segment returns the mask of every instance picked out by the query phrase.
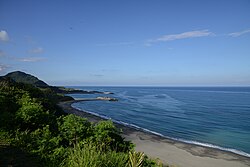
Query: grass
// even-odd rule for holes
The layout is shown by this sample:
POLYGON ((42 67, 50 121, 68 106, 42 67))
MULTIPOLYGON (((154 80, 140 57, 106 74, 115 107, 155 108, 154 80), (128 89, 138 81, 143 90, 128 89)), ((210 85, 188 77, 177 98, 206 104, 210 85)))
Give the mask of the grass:
POLYGON ((105 152, 95 146, 94 146, 90 144, 85 144, 82 146, 76 145, 74 148, 69 151, 69 155, 67 159, 65 159, 65 163, 62 163, 62 166, 75 167, 80 167, 78 166, 85 167, 123 167, 126 165, 128 158, 126 154, 124 153, 117 153, 113 151, 107 151, 105 152))

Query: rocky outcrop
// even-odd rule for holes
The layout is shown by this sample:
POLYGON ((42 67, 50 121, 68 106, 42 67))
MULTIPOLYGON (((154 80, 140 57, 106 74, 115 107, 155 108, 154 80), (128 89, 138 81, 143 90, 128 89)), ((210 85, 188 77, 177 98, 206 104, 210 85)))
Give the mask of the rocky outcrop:
POLYGON ((98 97, 95 99, 100 100, 113 101, 118 101, 118 99, 109 97, 98 97))

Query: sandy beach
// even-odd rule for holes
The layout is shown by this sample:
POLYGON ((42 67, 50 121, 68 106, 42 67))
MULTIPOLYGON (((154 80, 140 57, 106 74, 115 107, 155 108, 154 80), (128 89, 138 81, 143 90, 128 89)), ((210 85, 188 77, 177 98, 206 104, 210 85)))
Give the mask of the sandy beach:
MULTIPOLYGON (((119 128, 123 129, 123 135, 127 141, 129 140, 136 144, 136 151, 145 152, 149 157, 162 159, 161 162, 180 167, 246 167, 250 166, 250 158, 242 156, 232 153, 216 149, 189 144, 176 141, 169 139, 150 133, 140 130, 124 126, 119 124, 114 124, 119 128)), ((66 113, 74 114, 83 117, 87 118, 90 122, 97 122, 103 119, 94 115, 76 109, 70 106, 73 103, 77 101, 60 102, 59 105, 66 113)))

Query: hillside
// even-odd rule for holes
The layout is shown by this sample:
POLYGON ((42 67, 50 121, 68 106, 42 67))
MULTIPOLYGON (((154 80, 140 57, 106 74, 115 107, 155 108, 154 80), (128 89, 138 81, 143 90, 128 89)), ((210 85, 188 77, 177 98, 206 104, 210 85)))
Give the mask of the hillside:
POLYGON ((16 82, 21 83, 29 84, 33 85, 37 87, 41 87, 46 88, 44 87, 49 87, 49 85, 44 82, 45 81, 40 80, 36 77, 32 75, 19 71, 15 71, 10 73, 4 76, 10 78, 16 82))
MULTIPOLYGON (((113 167, 136 166, 142 166, 147 167, 154 166, 158 166, 155 161, 148 159, 144 153, 137 153, 134 149, 134 145, 130 141, 126 141, 121 135, 121 130, 116 128, 111 121, 101 121, 94 124, 83 118, 62 112, 62 109, 57 106, 57 103, 62 100, 59 96, 65 97, 62 95, 58 95, 49 88, 39 88, 32 85, 13 81, 15 80, 5 76, 0 78, 0 162, 0 166, 63 166, 67 167, 78 166, 106 166, 113 167)), ((25 73, 23 78, 19 78, 19 81, 26 81, 25 73)), ((16 77, 23 73, 18 72, 16 77)), ((37 83, 34 79, 31 83, 37 83)))
POLYGON ((49 90, 55 93, 62 94, 72 94, 76 93, 81 94, 114 94, 110 92, 91 91, 78 90, 78 89, 67 88, 60 86, 61 87, 55 86, 51 86, 34 76, 21 71, 13 71, 15 72, 11 72, 4 76, 0 76, 0 80, 6 79, 10 81, 11 80, 18 83, 29 84, 36 87, 40 88, 44 88, 49 90))

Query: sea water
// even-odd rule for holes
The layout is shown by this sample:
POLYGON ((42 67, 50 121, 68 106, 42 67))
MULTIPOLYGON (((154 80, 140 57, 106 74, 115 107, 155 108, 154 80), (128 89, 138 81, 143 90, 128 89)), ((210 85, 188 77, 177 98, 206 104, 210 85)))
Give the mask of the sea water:
POLYGON ((77 98, 87 98, 101 96, 107 96, 117 98, 118 102, 102 101, 92 101, 75 103, 71 106, 117 122, 129 126, 142 129, 169 138, 176 140, 220 149, 229 151, 246 156, 250 157, 250 87, 72 87, 79 89, 88 90, 109 91, 114 93, 113 95, 87 94, 75 94, 70 96, 77 98))

